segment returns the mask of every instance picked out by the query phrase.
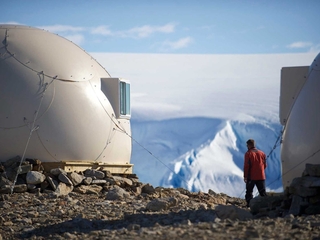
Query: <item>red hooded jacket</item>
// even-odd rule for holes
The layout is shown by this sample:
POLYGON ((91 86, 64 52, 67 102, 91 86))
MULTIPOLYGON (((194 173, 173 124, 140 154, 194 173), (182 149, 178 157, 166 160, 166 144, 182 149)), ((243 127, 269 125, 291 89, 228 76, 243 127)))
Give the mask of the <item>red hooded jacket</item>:
POLYGON ((244 178, 248 179, 249 180, 265 180, 265 171, 264 171, 267 166, 266 161, 266 157, 265 153, 260 150, 259 150, 254 147, 254 148, 249 149, 245 154, 244 165, 244 178))

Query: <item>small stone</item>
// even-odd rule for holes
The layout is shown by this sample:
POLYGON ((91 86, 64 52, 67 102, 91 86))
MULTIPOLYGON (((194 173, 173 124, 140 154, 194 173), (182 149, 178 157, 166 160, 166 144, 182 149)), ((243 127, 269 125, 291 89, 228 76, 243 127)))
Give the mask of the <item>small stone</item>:
POLYGON ((4 201, 2 202, 0 202, 0 208, 8 209, 12 207, 11 206, 8 202, 4 201))
POLYGON ((108 170, 101 170, 105 173, 105 177, 110 178, 112 177, 112 175, 110 171, 108 170))
POLYGON ((31 211, 33 212, 28 212, 27 214, 28 218, 35 218, 39 216, 39 213, 35 211, 31 211))
POLYGON ((113 178, 115 182, 120 182, 120 185, 123 186, 132 186, 133 184, 133 182, 129 179, 124 177, 116 176, 111 177, 113 178))
POLYGON ((140 225, 138 224, 130 224, 127 226, 127 230, 131 231, 134 230, 140 230, 140 225))
POLYGON ((188 219, 184 219, 182 222, 182 224, 189 226, 193 225, 192 224, 190 220, 188 219))
POLYGON ((103 188, 101 186, 95 185, 87 185, 89 186, 83 185, 81 185, 74 189, 75 192, 78 192, 84 194, 99 194, 103 188))
POLYGON ((102 185, 106 183, 107 183, 107 181, 103 179, 94 179, 96 180, 92 180, 92 184, 102 185))
POLYGON ((283 218, 288 219, 294 219, 296 217, 292 214, 288 214, 283 218))
POLYGON ((105 177, 105 173, 101 171, 98 171, 94 169, 87 169, 84 173, 86 177, 95 177, 99 179, 103 179, 105 177))
POLYGON ((15 185, 13 191, 16 193, 22 193, 27 192, 27 185, 25 184, 17 184, 19 185, 15 185))
POLYGON ((3 226, 13 226, 13 222, 9 221, 5 222, 4 221, 3 226))
POLYGON ((0 197, 0 201, 8 201, 10 199, 9 195, 5 194, 1 194, 0 197))
POLYGON ((172 197, 172 198, 157 198, 153 200, 147 204, 146 208, 151 211, 159 211, 166 210, 173 206, 177 205, 177 199, 172 197))
POLYGON ((46 180, 42 182, 41 185, 41 189, 42 191, 49 187, 50 185, 48 181, 46 180))
POLYGON ((155 189, 154 188, 151 184, 147 183, 149 184, 145 184, 142 188, 142 193, 151 194, 155 192, 155 189))
POLYGON ((11 185, 5 185, 3 186, 2 186, 0 190, 0 194, 4 194, 11 193, 11 185))
POLYGON ((31 164, 27 164, 29 165, 21 165, 18 170, 18 174, 24 174, 30 172, 28 171, 32 171, 33 168, 31 164))
POLYGON ((67 232, 63 234, 63 237, 66 239, 77 239, 79 238, 75 235, 68 232, 67 232))
POLYGON ((93 179, 90 177, 86 177, 83 181, 84 184, 86 185, 90 185, 92 183, 93 179))
POLYGON ((28 190, 32 190, 36 189, 36 185, 32 184, 27 184, 27 188, 28 190))
POLYGON ((142 188, 139 186, 132 186, 131 188, 133 192, 137 194, 138 195, 140 195, 142 192, 142 188))
POLYGON ((56 190, 58 186, 59 182, 58 184, 58 181, 54 180, 52 177, 48 176, 46 178, 48 182, 54 191, 55 190, 56 190))

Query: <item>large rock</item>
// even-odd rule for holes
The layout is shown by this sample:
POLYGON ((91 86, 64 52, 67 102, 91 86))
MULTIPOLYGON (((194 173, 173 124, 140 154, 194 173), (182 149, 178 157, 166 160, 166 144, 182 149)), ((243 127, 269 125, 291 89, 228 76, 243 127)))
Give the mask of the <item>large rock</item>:
MULTIPOLYGON (((23 193, 27 191, 28 189, 27 190, 27 185, 25 184, 20 184, 13 186, 13 192, 16 193, 23 193)), ((12 185, 5 185, 0 188, 0 194, 6 194, 11 193, 12 185)))
POLYGON ((73 190, 76 192, 78 192, 84 194, 99 194, 103 188, 102 186, 95 185, 91 185, 87 186, 85 185, 81 185, 73 190))
POLYGON ((121 186, 132 186, 133 184, 133 182, 129 179, 124 177, 118 176, 114 176, 111 178, 113 178, 115 182, 119 182, 121 186))
POLYGON ((106 196, 106 199, 109 200, 117 200, 125 198, 129 198, 130 196, 130 194, 123 189, 116 185, 111 189, 109 190, 106 196))
POLYGON ((292 201, 288 214, 291 214, 295 216, 299 215, 301 212, 301 206, 303 201, 302 197, 298 196, 299 195, 294 195, 292 199, 292 201))
POLYGON ((0 188, 1 188, 6 185, 10 185, 14 183, 12 182, 8 179, 3 176, 0 176, 0 188))
POLYGON ((308 176, 304 176, 306 177, 302 177, 294 178, 291 184, 290 183, 289 192, 291 194, 298 195, 302 197, 308 197, 317 195, 320 191, 319 192, 320 182, 320 178, 308 176))
POLYGON ((55 169, 51 169, 50 172, 51 174, 55 176, 59 176, 61 174, 67 175, 67 172, 64 170, 60 168, 53 168, 55 169))
POLYGON ((42 183, 46 178, 47 177, 43 174, 39 172, 35 171, 31 171, 27 173, 26 177, 26 181, 28 184, 32 184, 36 185, 42 183))
POLYGON ((44 167, 42 166, 42 162, 38 159, 36 159, 26 158, 26 162, 30 163, 28 164, 32 166, 32 170, 35 171, 44 171, 44 167))
POLYGON ((253 218, 252 214, 247 210, 245 209, 239 208, 233 205, 217 205, 215 209, 216 215, 221 219, 242 220, 240 221, 251 219, 253 218))
POLYGON ((69 179, 70 179, 74 186, 76 186, 80 185, 85 177, 84 176, 79 174, 75 172, 71 172, 73 173, 68 174, 69 179))
POLYGON ((251 199, 249 206, 250 206, 250 210, 252 214, 256 214, 260 212, 261 209, 267 209, 265 208, 272 209, 276 207, 276 206, 280 205, 284 198, 284 195, 282 194, 278 194, 280 195, 272 196, 262 196, 264 197, 259 196, 255 197, 256 198, 251 199))
POLYGON ((19 164, 21 160, 21 157, 19 156, 15 156, 17 157, 14 157, 8 160, 1 164, 6 168, 4 169, 10 168, 17 167, 19 164))
POLYGON ((14 181, 15 177, 16 179, 17 173, 17 167, 15 168, 6 168, 6 176, 10 181, 14 181))
POLYGON ((213 190, 209 189, 208 192, 209 195, 213 196, 212 201, 215 204, 226 204, 226 197, 223 196, 223 195, 215 193, 213 190))
POLYGON ((58 177, 59 180, 64 183, 70 186, 73 185, 72 181, 67 177, 68 176, 62 173, 60 173, 58 177))
POLYGON ((320 214, 320 205, 312 205, 308 206, 305 210, 305 214, 311 215, 314 214, 314 215, 316 214, 320 214))
POLYGON ((142 186, 142 193, 151 194, 155 192, 155 190, 153 186, 150 184, 148 183, 142 186))
POLYGON ((31 164, 26 164, 22 165, 15 170, 19 173, 17 174, 24 174, 30 172, 28 171, 32 171, 33 168, 31 164))
POLYGON ((178 200, 174 197, 170 197, 172 198, 158 198, 154 199, 147 204, 146 208, 151 211, 160 211, 169 209, 169 208, 177 205, 178 204, 178 200))
POLYGON ((71 191, 72 193, 73 188, 72 184, 71 186, 69 186, 62 182, 60 182, 56 190, 55 189, 55 193, 59 196, 63 196, 68 195, 71 191))
POLYGON ((14 188, 14 192, 17 193, 23 193, 27 191, 27 185, 25 184, 18 184, 20 185, 15 185, 14 188))
POLYGON ((5 162, 1 163, 3 167, 3 171, 7 172, 6 173, 6 176, 9 180, 14 181, 14 178, 15 180, 17 174, 19 174, 18 172, 18 168, 20 164, 21 158, 20 156, 16 156, 16 157, 10 159, 5 162))
POLYGON ((46 177, 46 178, 49 184, 53 190, 56 190, 59 184, 59 182, 51 177, 49 176, 46 177))
POLYGON ((320 177, 320 164, 308 164, 307 162, 305 170, 303 174, 305 176, 307 176, 320 177))

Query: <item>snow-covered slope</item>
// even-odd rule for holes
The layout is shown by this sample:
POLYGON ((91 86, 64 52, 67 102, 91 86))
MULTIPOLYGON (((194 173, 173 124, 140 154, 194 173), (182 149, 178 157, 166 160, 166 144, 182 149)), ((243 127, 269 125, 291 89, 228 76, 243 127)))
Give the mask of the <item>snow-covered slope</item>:
MULTIPOLYGON (((191 191, 202 191, 207 192, 210 188, 216 192, 222 192, 231 196, 244 197, 243 166, 243 156, 246 151, 246 140, 253 137, 257 143, 257 147, 262 150, 268 155, 272 150, 281 130, 280 124, 267 122, 261 119, 254 119, 242 121, 231 121, 220 119, 194 117, 196 118, 185 118, 143 122, 132 120, 132 125, 133 149, 131 161, 134 165, 134 171, 139 177, 141 181, 150 183, 156 186, 175 187, 183 187, 191 191)), ((267 159, 268 167, 266 171, 267 179, 266 183, 269 190, 282 191, 280 155, 280 150, 278 146, 267 159)))

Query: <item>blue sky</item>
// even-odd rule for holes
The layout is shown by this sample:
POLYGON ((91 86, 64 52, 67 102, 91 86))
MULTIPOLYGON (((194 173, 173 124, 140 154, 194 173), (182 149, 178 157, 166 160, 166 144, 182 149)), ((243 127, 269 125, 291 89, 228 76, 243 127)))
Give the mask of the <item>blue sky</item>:
POLYGON ((21 24, 45 29, 65 37, 73 41, 89 52, 130 53, 227 54, 255 54, 320 52, 320 33, 319 29, 320 17, 320 1, 316 0, 300 1, 294 0, 270 1, 237 1, 233 0, 219 1, 193 1, 189 0, 163 1, 85 1, 81 0, 75 1, 43 1, 35 0, 31 1, 21 0, 6 1, 0 0, 1 9, 0 24, 8 23, 21 24))

